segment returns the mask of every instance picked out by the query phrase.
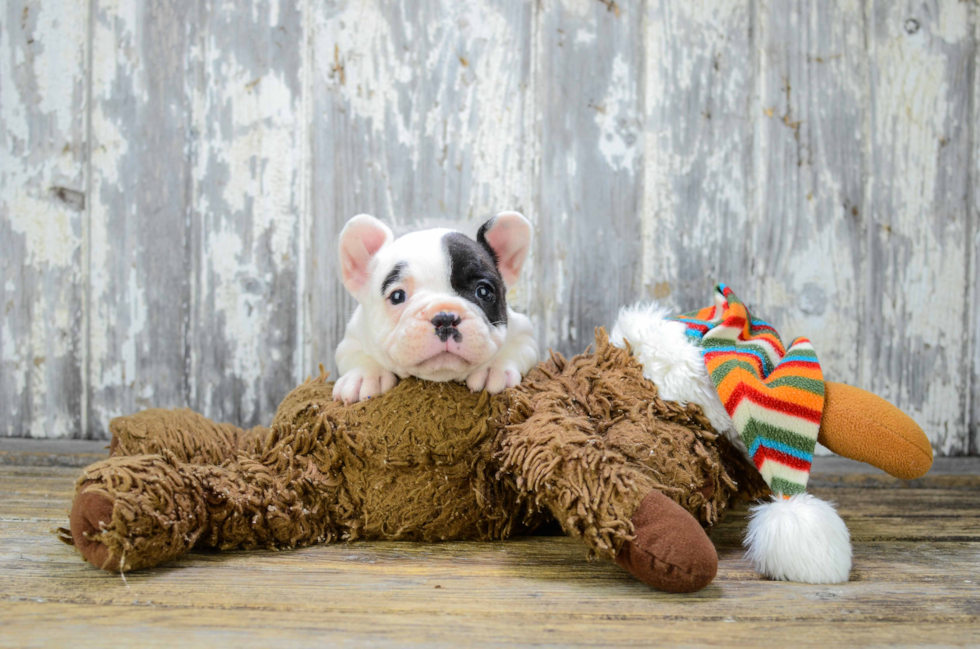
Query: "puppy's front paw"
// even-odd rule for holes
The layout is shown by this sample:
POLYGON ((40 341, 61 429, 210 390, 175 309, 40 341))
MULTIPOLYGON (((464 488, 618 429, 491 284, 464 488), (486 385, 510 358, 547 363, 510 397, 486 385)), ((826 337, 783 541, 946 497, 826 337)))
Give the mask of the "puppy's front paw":
POLYGON ((380 367, 373 368, 355 367, 347 372, 336 381, 333 390, 333 397, 335 401, 342 401, 346 404, 350 404, 383 394, 395 386, 399 379, 395 374, 380 367))
POLYGON ((508 388, 518 385, 522 379, 521 374, 516 364, 510 361, 498 361, 487 367, 480 368, 469 375, 466 380, 467 387, 474 392, 485 390, 491 394, 497 394, 508 388))

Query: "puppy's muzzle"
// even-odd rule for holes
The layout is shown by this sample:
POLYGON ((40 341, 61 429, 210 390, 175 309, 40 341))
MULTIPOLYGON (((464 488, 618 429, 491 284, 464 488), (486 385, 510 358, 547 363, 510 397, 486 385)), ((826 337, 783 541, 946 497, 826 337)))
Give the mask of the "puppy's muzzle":
POLYGON ((446 342, 451 336, 456 343, 460 343, 463 337, 457 328, 462 321, 462 318, 454 313, 441 312, 431 319, 431 321, 435 328, 434 332, 441 342, 446 342))

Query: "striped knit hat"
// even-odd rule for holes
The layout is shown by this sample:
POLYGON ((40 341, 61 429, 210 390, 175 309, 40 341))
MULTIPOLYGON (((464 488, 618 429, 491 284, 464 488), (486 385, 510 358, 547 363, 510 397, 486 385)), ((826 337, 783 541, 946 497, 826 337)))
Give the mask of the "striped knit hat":
POLYGON ((745 541, 747 556, 759 572, 772 578, 813 583, 846 582, 852 561, 848 529, 831 505, 808 494, 806 489, 822 416, 824 401, 824 377, 810 341, 797 337, 787 349, 771 324, 754 317, 728 286, 717 285, 714 306, 674 317, 657 305, 639 305, 622 310, 610 338, 616 344, 628 344, 644 367, 644 376, 657 384, 663 399, 699 404, 717 430, 727 436, 748 455, 774 494, 773 500, 752 507, 745 541))
POLYGON ((805 338, 796 338, 786 350, 776 330, 769 323, 753 317, 729 287, 722 284, 716 287, 714 306, 672 318, 686 324, 686 334, 699 345, 710 378, 750 457, 773 492, 787 497, 805 492, 821 420, 824 398, 824 383, 821 369, 810 341, 805 338))

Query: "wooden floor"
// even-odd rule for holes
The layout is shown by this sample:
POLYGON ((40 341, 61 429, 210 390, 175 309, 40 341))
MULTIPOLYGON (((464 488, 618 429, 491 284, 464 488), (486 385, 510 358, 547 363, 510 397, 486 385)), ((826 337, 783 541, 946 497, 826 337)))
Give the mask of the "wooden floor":
POLYGON ((936 473, 908 484, 838 461, 819 461, 811 483, 817 496, 835 500, 854 537, 854 568, 849 584, 822 586, 762 581, 741 558, 740 542, 745 512, 734 512, 712 533, 722 563, 715 583, 697 594, 678 596, 653 591, 608 562, 587 562, 581 543, 562 537, 534 537, 498 543, 363 543, 315 547, 294 552, 195 553, 174 564, 122 578, 93 569, 51 533, 65 523, 77 467, 98 458, 101 451, 90 444, 43 445, 0 440, 0 646, 153 646, 307 646, 321 644, 640 644, 729 645, 978 644, 980 637, 980 462, 976 458, 940 463, 936 473))

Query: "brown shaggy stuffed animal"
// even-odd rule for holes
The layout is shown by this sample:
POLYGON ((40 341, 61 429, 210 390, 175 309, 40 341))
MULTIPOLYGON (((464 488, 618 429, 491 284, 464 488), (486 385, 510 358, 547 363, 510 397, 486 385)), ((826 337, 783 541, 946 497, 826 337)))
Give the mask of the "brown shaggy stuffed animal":
POLYGON ((708 585, 717 571, 717 555, 703 528, 714 524, 735 498, 764 496, 768 489, 754 467, 722 436, 716 433, 699 407, 662 400, 630 351, 614 347, 599 329, 594 350, 567 360, 556 354, 530 372, 521 385, 496 396, 470 393, 464 385, 404 380, 383 396, 349 406, 334 401, 325 374, 307 381, 284 398, 270 428, 243 429, 213 422, 188 410, 150 410, 111 421, 111 457, 87 467, 79 478, 68 529, 61 533, 92 565, 115 572, 156 566, 195 548, 290 548, 326 542, 373 539, 429 541, 502 538, 531 532, 550 519, 558 522, 567 534, 581 538, 591 553, 612 559, 646 584, 671 592, 690 592, 708 585))

